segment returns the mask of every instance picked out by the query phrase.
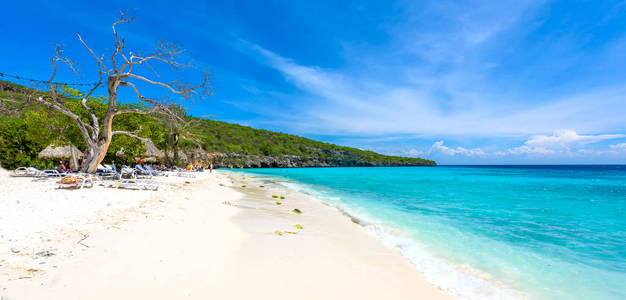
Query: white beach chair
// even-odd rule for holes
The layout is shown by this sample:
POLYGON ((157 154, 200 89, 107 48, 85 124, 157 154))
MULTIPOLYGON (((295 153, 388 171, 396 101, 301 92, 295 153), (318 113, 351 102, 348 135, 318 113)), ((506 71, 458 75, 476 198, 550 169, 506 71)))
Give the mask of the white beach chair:
POLYGON ((118 175, 112 168, 108 167, 103 167, 105 168, 98 168, 96 172, 96 175, 101 179, 115 179, 119 176, 118 175))
POLYGON ((188 171, 188 170, 176 167, 175 168, 176 172, 177 170, 177 176, 179 177, 194 178, 197 176, 192 171, 188 171))
POLYGON ((123 168, 119 176, 118 181, 112 183, 107 185, 107 187, 118 188, 134 189, 151 190, 158 190, 159 186, 156 184, 152 184, 138 179, 137 176, 136 170, 132 168, 123 168))
POLYGON ((15 169, 11 175, 13 177, 34 177, 38 176, 41 172, 41 171, 35 168, 31 167, 20 167, 16 169, 15 169))
POLYGON ((152 173, 139 165, 138 164, 135 168, 135 173, 137 177, 137 178, 144 179, 151 179, 152 177, 152 173))
POLYGON ((154 176, 166 176, 167 178, 167 173, 166 173, 162 171, 155 170, 155 169, 148 165, 147 165, 143 167, 148 171, 154 176))
POLYGON ((56 187, 59 189, 79 189, 86 188, 84 187, 90 188, 94 186, 94 181, 98 179, 92 175, 86 174, 88 175, 69 175, 63 178, 70 176, 74 177, 74 181, 70 183, 65 183, 61 182, 63 179, 61 181, 57 182, 58 186, 56 187))
POLYGON ((54 170, 42 170, 44 171, 40 171, 38 175, 35 176, 38 177, 63 177, 67 174, 63 173, 58 172, 60 171, 54 170))

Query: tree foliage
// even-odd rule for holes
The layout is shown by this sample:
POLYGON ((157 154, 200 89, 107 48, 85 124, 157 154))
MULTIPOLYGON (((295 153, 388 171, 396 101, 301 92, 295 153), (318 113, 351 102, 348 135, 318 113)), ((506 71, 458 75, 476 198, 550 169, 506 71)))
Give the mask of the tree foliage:
MULTIPOLYGON (((318 160, 332 162, 340 159, 340 155, 346 155, 365 162, 395 164, 415 164, 434 165, 432 161, 414 158, 387 156, 373 152, 316 141, 294 135, 264 130, 202 118, 190 117, 181 106, 171 106, 188 125, 173 124, 161 115, 151 114, 125 114, 119 116, 113 126, 113 130, 135 131, 140 128, 136 135, 149 138, 162 150, 173 151, 175 134, 179 139, 178 146, 182 152, 197 150, 230 154, 265 156, 280 156, 289 155, 298 156, 303 160, 318 160)), ((37 158, 38 153, 50 144, 72 143, 82 150, 86 147, 79 130, 70 118, 58 112, 49 110, 37 103, 31 103, 25 108, 16 112, 0 111, 0 164, 7 169, 22 166, 49 167, 54 162, 37 158)), ((115 135, 105 157, 105 162, 131 160, 140 156, 146 149, 141 141, 124 135, 115 135), (116 157, 115 153, 124 148, 125 157, 116 157)), ((0 99, 8 99, 15 102, 5 103, 4 107, 18 105, 24 93, 30 93, 28 88, 4 81, 0 81, 0 99)), ((106 104, 101 96, 89 96, 86 103, 91 110, 99 117, 105 116, 106 104)), ((82 105, 75 100, 84 96, 77 91, 64 87, 67 106, 82 105)), ((142 108, 140 103, 119 103, 122 108, 142 108)))

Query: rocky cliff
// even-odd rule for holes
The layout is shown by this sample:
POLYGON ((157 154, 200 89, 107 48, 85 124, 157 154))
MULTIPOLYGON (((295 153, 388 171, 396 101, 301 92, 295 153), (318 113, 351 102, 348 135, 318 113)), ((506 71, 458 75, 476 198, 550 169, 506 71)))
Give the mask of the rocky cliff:
POLYGON ((434 166, 436 162, 407 158, 403 160, 385 161, 370 161, 346 152, 341 152, 333 151, 329 155, 322 157, 306 157, 295 155, 276 155, 272 156, 246 155, 234 153, 229 154, 216 152, 210 153, 197 153, 190 154, 191 160, 197 164, 207 165, 209 163, 213 163, 214 167, 233 168, 286 168, 309 167, 380 167, 403 166, 434 166))

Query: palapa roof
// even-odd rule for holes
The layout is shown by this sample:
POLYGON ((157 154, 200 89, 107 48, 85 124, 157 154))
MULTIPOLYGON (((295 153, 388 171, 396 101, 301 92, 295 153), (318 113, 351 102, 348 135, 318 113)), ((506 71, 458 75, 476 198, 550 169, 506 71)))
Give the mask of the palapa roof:
POLYGON ((85 155, 78 148, 71 144, 70 145, 62 146, 55 147, 55 146, 51 144, 39 153, 38 157, 43 159, 56 158, 70 158, 72 155, 72 150, 76 157, 81 157, 85 155))
MULTIPOLYGON (((144 157, 164 158, 165 154, 155 146, 153 142, 149 140, 144 140, 143 142, 146 148, 146 151, 141 155, 144 157)), ((115 155, 119 157, 122 157, 126 155, 126 151, 125 153, 123 146, 119 151, 117 151, 115 155)))
POLYGON ((115 154, 117 157, 121 157, 125 156, 124 148, 122 147, 120 150, 115 153, 115 154))
POLYGON ((145 157, 165 158, 165 154, 155 146, 153 142, 149 140, 144 141, 144 143, 146 147, 146 150, 143 155, 145 157))

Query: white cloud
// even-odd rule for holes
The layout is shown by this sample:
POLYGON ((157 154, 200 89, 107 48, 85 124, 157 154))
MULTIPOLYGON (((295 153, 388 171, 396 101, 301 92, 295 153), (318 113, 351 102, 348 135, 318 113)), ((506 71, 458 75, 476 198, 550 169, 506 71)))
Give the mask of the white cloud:
MULTIPOLYGON (((476 90, 482 88, 476 83, 457 86, 457 82, 464 82, 462 74, 451 74, 441 77, 432 77, 428 72, 417 75, 411 80, 411 84, 400 84, 376 80, 335 70, 326 69, 315 66, 303 66, 288 58, 282 57, 257 45, 245 44, 261 56, 267 65, 277 70, 292 84, 308 94, 299 101, 289 101, 294 109, 286 117, 274 120, 275 125, 287 126, 296 132, 308 134, 369 135, 417 134, 428 136, 447 135, 502 136, 534 134, 555 128, 569 127, 594 132, 626 127, 626 106, 622 105, 626 85, 559 99, 545 99, 526 104, 512 105, 511 99, 499 100, 503 96, 485 94, 476 90), (451 98, 444 106, 432 90, 441 90, 451 98)), ((255 111, 268 109, 264 103, 250 106, 255 111)))
POLYGON ((555 152, 552 150, 541 147, 532 147, 527 145, 523 145, 523 146, 512 148, 507 151, 508 153, 516 155, 519 154, 535 153, 544 154, 552 154, 555 152))
POLYGON ((405 150, 404 155, 411 157, 418 157, 424 155, 424 152, 419 150, 413 149, 408 150, 410 151, 406 151, 405 150))
POLYGON ((566 153, 570 154, 576 152, 583 154, 591 154, 593 151, 586 149, 575 149, 582 146, 593 143, 626 137, 626 134, 612 134, 590 135, 579 135, 575 130, 559 130, 550 135, 537 135, 532 137, 521 146, 509 149, 507 152, 511 154, 545 154, 566 153))
POLYGON ((458 155, 473 156, 481 156, 486 154, 482 149, 478 148, 467 149, 459 146, 455 148, 448 147, 443 145, 445 143, 442 141, 436 141, 431 147, 429 154, 433 152, 440 152, 452 156, 458 155))
POLYGON ((610 145, 610 148, 614 150, 621 151, 626 151, 626 143, 620 143, 618 144, 610 145))
POLYGON ((554 134, 549 136, 541 135, 534 136, 524 143, 528 145, 549 147, 552 146, 558 146, 565 147, 576 144, 583 145, 608 140, 626 137, 626 134, 613 134, 591 135, 579 135, 575 130, 559 130, 554 132, 554 134))
MULTIPOLYGON (((507 70, 508 56, 500 52, 509 49, 507 44, 525 36, 544 21, 541 7, 547 0, 504 1, 498 4, 480 0, 467 5, 436 1, 431 5, 419 4, 407 10, 408 21, 401 17, 395 24, 387 24, 390 42, 383 47, 341 41, 345 53, 343 64, 317 64, 308 57, 287 57, 258 45, 245 42, 245 51, 279 73, 300 91, 283 96, 291 107, 286 114, 283 108, 262 103, 247 105, 252 112, 280 111, 281 115, 271 119, 271 126, 288 128, 295 133, 311 135, 379 137, 373 144, 385 143, 388 137, 418 136, 427 140, 472 141, 479 137, 482 141, 517 138, 517 147, 495 147, 491 145, 475 144, 483 148, 448 147, 441 141, 434 143, 427 153, 436 152, 450 156, 500 157, 498 159, 523 159, 529 154, 539 157, 557 157, 561 154, 584 156, 600 155, 601 148, 586 145, 624 137, 620 134, 581 135, 576 132, 615 132, 626 128, 626 108, 623 104, 626 91, 626 82, 620 81, 567 87, 568 82, 552 82, 556 87, 547 91, 533 88, 535 71, 558 69, 545 66, 545 61, 532 61, 513 75, 519 81, 495 76, 507 70), (436 16, 434 26, 425 25, 423 15, 436 16), (576 128, 546 134, 556 128, 576 128)), ((550 61, 560 68, 578 62, 573 55, 561 55, 550 61)), ((413 153, 395 148, 394 153, 418 156, 425 154, 417 150, 413 153)), ((610 147, 613 152, 623 148, 610 147)))

